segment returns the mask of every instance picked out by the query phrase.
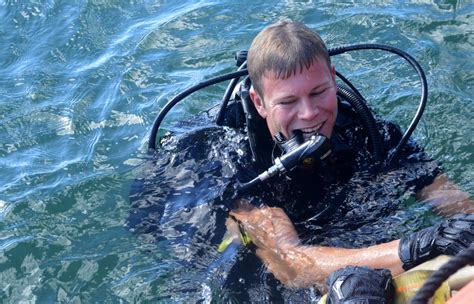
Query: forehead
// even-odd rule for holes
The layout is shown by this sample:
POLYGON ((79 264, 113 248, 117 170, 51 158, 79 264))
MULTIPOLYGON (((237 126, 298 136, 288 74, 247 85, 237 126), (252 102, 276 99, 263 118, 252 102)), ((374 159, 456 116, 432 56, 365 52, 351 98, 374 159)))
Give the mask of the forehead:
POLYGON ((299 89, 312 89, 331 81, 332 79, 331 69, 327 65, 326 61, 322 60, 317 60, 308 68, 304 68, 295 72, 288 77, 282 77, 271 71, 268 71, 263 75, 262 80, 264 95, 266 95, 275 91, 289 90, 293 91, 299 89))
POLYGON ((262 78, 268 81, 284 81, 291 78, 296 77, 302 74, 314 76, 320 76, 318 75, 324 76, 330 74, 331 69, 327 62, 321 59, 317 59, 308 67, 304 66, 293 69, 289 69, 285 71, 281 70, 273 71, 275 70, 267 70, 263 73, 262 78))

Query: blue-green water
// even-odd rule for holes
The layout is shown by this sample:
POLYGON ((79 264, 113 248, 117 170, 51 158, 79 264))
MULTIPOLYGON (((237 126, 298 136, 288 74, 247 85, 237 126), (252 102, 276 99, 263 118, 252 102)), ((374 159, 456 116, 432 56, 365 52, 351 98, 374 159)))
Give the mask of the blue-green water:
MULTIPOLYGON (((414 4, 403 1, 373 1, 368 5, 346 2, 338 4, 307 1, 122 1, 0 1, 0 165, 0 299, 4 302, 135 302, 160 300, 181 302, 188 297, 180 291, 173 294, 173 285, 179 290, 180 280, 169 281, 173 266, 160 248, 132 234, 124 227, 129 210, 128 193, 131 182, 146 154, 147 135, 154 118, 163 104, 181 90, 202 80, 234 69, 233 53, 246 49, 258 31, 281 16, 302 22, 319 31, 330 47, 358 43, 386 43, 403 49, 419 60, 427 75, 430 93, 425 115, 414 135, 430 154, 443 162, 446 173, 466 192, 474 195, 473 97, 474 75, 474 6, 471 1, 419 1, 414 4)), ((411 69, 394 56, 377 52, 360 52, 334 58, 335 66, 355 83, 378 112, 406 127, 416 109, 419 96, 418 81, 411 69)), ((163 124, 172 131, 174 122, 214 105, 224 93, 221 85, 196 94, 174 109, 163 124)))

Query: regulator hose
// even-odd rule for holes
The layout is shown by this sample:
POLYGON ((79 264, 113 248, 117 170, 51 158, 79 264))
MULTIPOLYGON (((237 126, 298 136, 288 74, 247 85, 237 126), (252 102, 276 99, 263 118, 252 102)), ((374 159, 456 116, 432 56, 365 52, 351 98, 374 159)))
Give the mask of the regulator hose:
POLYGON ((153 125, 149 136, 148 147, 149 150, 156 150, 156 137, 158 133, 159 128, 163 120, 166 115, 176 104, 189 95, 201 89, 214 84, 233 79, 241 77, 248 74, 247 69, 242 69, 244 70, 240 70, 218 76, 197 84, 197 85, 191 87, 180 93, 173 98, 167 103, 165 105, 159 113, 155 120, 153 125))
POLYGON ((420 78, 421 86, 421 95, 419 105, 414 117, 406 131, 384 165, 385 170, 391 169, 398 159, 402 149, 408 141, 410 137, 417 125, 424 111, 428 94, 427 82, 425 74, 418 62, 409 54, 397 48, 380 44, 361 44, 359 45, 355 45, 338 47, 328 50, 330 56, 338 55, 350 51, 366 49, 374 49, 387 51, 398 55, 407 61, 415 70, 420 78))
POLYGON ((327 137, 317 134, 319 135, 313 135, 306 141, 300 145, 284 154, 280 157, 278 157, 274 160, 275 164, 250 181, 239 185, 236 189, 238 193, 244 193, 264 181, 277 174, 287 172, 285 171, 290 171, 306 159, 310 160, 311 163, 320 161, 327 157, 331 151, 331 145, 330 141, 327 137))
MULTIPOLYGON (((239 81, 240 77, 239 77, 232 79, 232 80, 229 84, 224 94, 221 107, 220 108, 219 112, 216 119, 216 125, 221 126, 223 122, 225 113, 226 111, 227 105, 235 88, 239 81)), ((246 68, 246 61, 244 61, 240 66, 238 70, 238 71, 242 70, 246 68)), ((236 53, 236 57, 238 56, 236 53)))
POLYGON ((349 88, 361 98, 363 99, 363 97, 361 93, 358 90, 350 81, 337 71, 336 72, 336 76, 342 80, 345 84, 349 86, 349 88))
MULTIPOLYGON (((384 169, 388 170, 396 163, 402 149, 406 144, 421 118, 426 104, 427 96, 427 84, 426 77, 421 67, 415 59, 407 53, 394 47, 380 44, 362 44, 332 48, 328 50, 329 56, 333 56, 356 50, 374 49, 387 51, 398 55, 405 59, 416 71, 419 76, 421 84, 421 93, 420 102, 416 113, 409 126, 400 141, 384 164, 384 169)), ((242 62, 241 67, 238 71, 229 73, 207 80, 185 90, 177 95, 167 103, 159 113, 155 120, 150 133, 148 144, 149 151, 156 150, 156 139, 160 125, 166 115, 171 109, 175 105, 184 98, 198 90, 214 84, 229 80, 234 79, 228 87, 226 91, 218 117, 217 124, 221 122, 233 89, 238 81, 239 78, 248 74, 248 72, 245 68, 245 61, 242 62)), ((345 82, 356 92, 354 96, 362 97, 352 84, 339 74, 338 76, 345 82)), ((377 139, 372 139, 372 144, 374 149, 374 153, 379 149, 375 147, 378 141, 377 139)), ((376 152, 380 153, 379 157, 384 155, 383 151, 376 152)))
POLYGON ((385 158, 385 153, 382 138, 377 128, 375 120, 372 114, 365 101, 359 94, 359 96, 355 93, 347 88, 343 86, 338 85, 338 95, 342 96, 346 100, 353 106, 361 118, 363 124, 369 134, 371 149, 375 161, 377 166, 381 164, 385 158))

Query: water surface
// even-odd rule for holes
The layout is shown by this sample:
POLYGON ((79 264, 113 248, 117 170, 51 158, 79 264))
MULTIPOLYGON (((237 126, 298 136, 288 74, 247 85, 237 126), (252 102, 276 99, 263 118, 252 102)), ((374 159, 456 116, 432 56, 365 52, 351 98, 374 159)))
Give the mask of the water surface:
MULTIPOLYGON (((372 1, 367 5, 347 1, 337 4, 306 1, 147 1, 0 1, 0 42, 0 162, 2 169, 0 189, 0 299, 5 302, 119 302, 153 301, 163 299, 179 302, 187 296, 168 287, 189 283, 182 281, 168 281, 173 266, 165 248, 131 234, 124 226, 129 210, 128 190, 145 157, 148 131, 158 111, 174 94, 197 82, 234 69, 233 53, 246 49, 260 29, 282 16, 300 21, 319 31, 330 47, 358 43, 385 43, 401 48, 419 60, 427 75, 430 93, 426 112, 414 136, 432 156, 442 161, 447 175, 469 194, 474 195, 473 100, 474 72, 474 5, 469 1, 418 1, 414 3, 402 1, 372 1)), ((398 57, 378 52, 359 52, 333 58, 335 66, 357 85, 377 112, 407 127, 416 108, 419 96, 418 78, 398 57)), ((215 104, 222 97, 224 84, 201 92, 177 106, 164 121, 165 130, 178 130, 177 120, 189 117, 215 104)))

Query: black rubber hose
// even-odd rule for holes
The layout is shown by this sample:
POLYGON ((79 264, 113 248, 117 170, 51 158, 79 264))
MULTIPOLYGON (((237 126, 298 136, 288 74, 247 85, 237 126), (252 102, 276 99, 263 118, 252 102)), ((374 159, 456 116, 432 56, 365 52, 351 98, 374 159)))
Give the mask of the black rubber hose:
MULTIPOLYGON (((220 127, 223 123, 224 117, 227 107, 227 105, 235 88, 239 81, 240 77, 239 77, 232 79, 227 88, 224 94, 221 106, 218 114, 216 120, 216 124, 220 127)), ((240 71, 246 68, 246 61, 244 61, 239 68, 238 71, 240 71)))
POLYGON ((247 74, 247 69, 242 70, 233 72, 221 75, 211 79, 207 80, 189 88, 182 92, 177 95, 167 103, 159 113, 153 124, 150 134, 148 144, 148 150, 156 150, 156 137, 160 126, 162 121, 168 112, 180 101, 189 95, 196 91, 206 87, 214 84, 232 79, 241 77, 247 74))
POLYGON ((358 90, 350 81, 337 71, 336 72, 336 76, 342 80, 345 84, 349 86, 349 88, 361 98, 364 100, 365 100, 362 95, 358 90))
POLYGON ((257 177, 248 182, 240 184, 237 185, 236 189, 235 189, 238 194, 243 194, 245 193, 256 186, 262 182, 259 178, 260 177, 257 177))
MULTIPOLYGON (((383 50, 394 53, 402 57, 410 63, 415 69, 420 77, 422 92, 418 109, 412 121, 392 154, 385 163, 385 169, 389 169, 398 158, 402 148, 406 144, 421 118, 426 104, 427 94, 427 84, 425 75, 422 69, 415 59, 405 52, 393 47, 379 44, 362 44, 358 45, 346 46, 329 49, 328 52, 330 56, 338 55, 350 51, 368 49, 376 49, 383 50)), ((207 86, 228 80, 241 77, 248 74, 246 68, 238 71, 219 76, 198 84, 182 92, 176 96, 169 102, 165 106, 160 112, 154 122, 149 138, 148 146, 150 150, 156 150, 156 136, 161 123, 164 118, 171 108, 181 100, 196 91, 207 86)), ((224 99, 225 105, 221 107, 220 112, 224 113, 229 98, 226 98, 227 94, 224 99)), ((340 79, 347 83, 343 78, 340 79)))
POLYGON ((398 159, 402 149, 406 144, 422 116, 426 103, 428 92, 426 77, 423 70, 416 60, 409 54, 399 49, 390 46, 378 44, 362 44, 360 45, 345 46, 333 48, 328 50, 330 56, 338 55, 349 51, 358 50, 373 49, 382 50, 397 54, 406 60, 416 71, 420 77, 421 85, 421 94, 419 106, 415 115, 409 126, 398 144, 393 151, 394 151, 389 157, 384 166, 386 170, 391 168, 398 159))
POLYGON ((361 118, 363 124, 369 134, 369 138, 371 143, 371 150, 373 154, 376 165, 381 164, 385 158, 385 153, 382 138, 379 132, 374 118, 371 111, 366 104, 366 102, 353 92, 343 86, 338 85, 338 93, 352 105, 361 118))
POLYGON ((452 275, 460 269, 466 265, 474 263, 474 243, 470 247, 462 251, 455 256, 431 275, 423 285, 418 291, 410 303, 415 304, 421 304, 428 303, 430 298, 431 298, 444 281, 445 281, 452 275))

